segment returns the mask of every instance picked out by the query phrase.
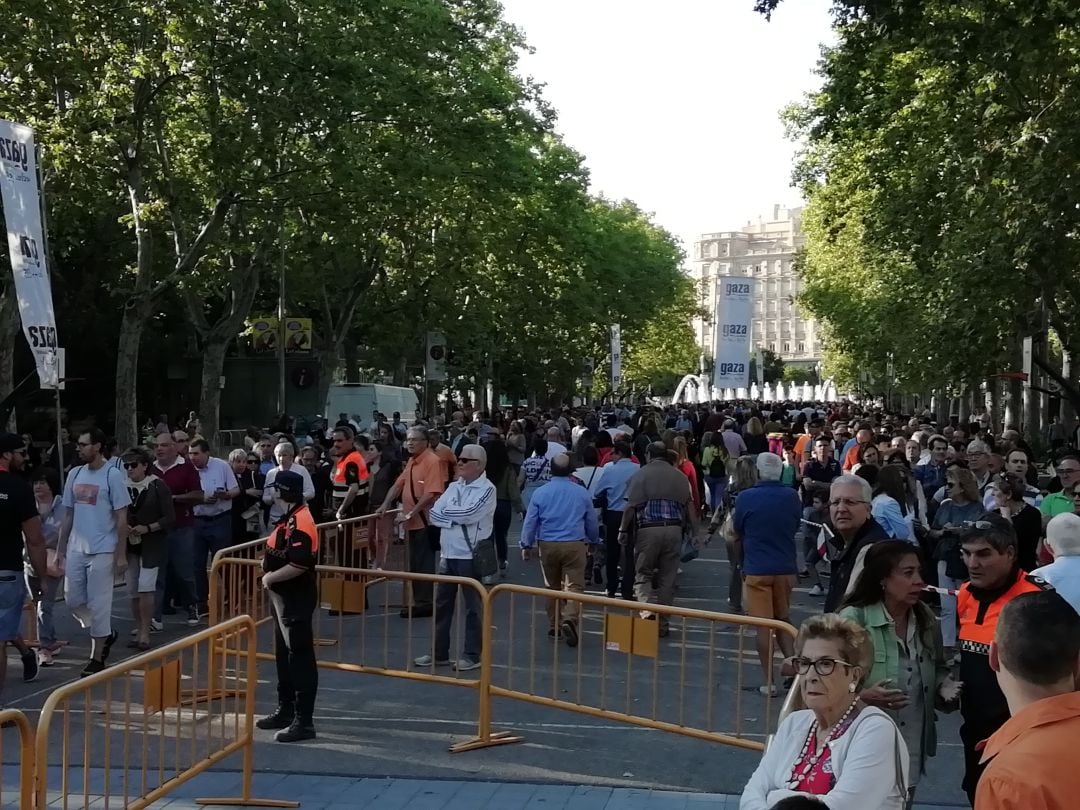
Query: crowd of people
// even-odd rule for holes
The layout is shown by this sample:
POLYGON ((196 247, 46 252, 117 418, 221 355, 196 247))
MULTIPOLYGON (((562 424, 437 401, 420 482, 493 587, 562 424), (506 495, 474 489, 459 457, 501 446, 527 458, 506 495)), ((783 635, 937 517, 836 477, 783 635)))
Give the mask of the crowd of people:
MULTIPOLYGON (((207 611, 207 562, 220 548, 278 531, 317 535, 308 525, 375 513, 367 564, 381 569, 392 543, 408 538, 408 570, 493 581, 538 557, 547 588, 580 593, 593 584, 611 596, 635 601, 666 637, 668 616, 651 605, 673 605, 680 567, 719 534, 729 557, 728 610, 789 622, 792 591, 802 578, 823 611, 803 624, 794 645, 763 630, 756 636, 764 696, 776 696, 798 676, 804 709, 787 716, 742 798, 743 808, 810 807, 818 796, 828 808, 910 807, 920 777, 937 748, 936 712, 960 710, 965 760, 964 788, 976 808, 1065 806, 1004 799, 1031 789, 1054 792, 1058 784, 1025 785, 1003 741, 1079 729, 1080 711, 1075 696, 1080 598, 1080 456, 1061 441, 1040 458, 1016 429, 992 431, 989 416, 937 426, 928 414, 906 416, 848 403, 715 403, 705 405, 462 411, 412 424, 375 412, 369 423, 342 413, 335 424, 316 423, 306 432, 250 430, 241 448, 213 448, 198 433, 198 417, 150 426, 148 445, 120 452, 95 428, 80 432, 70 454, 64 436, 44 453, 19 435, 0 436, 0 499, 9 563, 0 570, 0 628, 21 656, 27 681, 60 649, 52 616, 62 580, 67 607, 92 639, 84 675, 104 669, 118 634, 110 622, 114 579, 124 573, 135 624, 130 647, 145 651, 170 614, 197 626, 207 611), (18 633, 27 586, 37 606, 40 647, 36 656, 18 633), (511 560, 508 536, 515 514, 521 516, 520 563, 511 560)), ((294 628, 314 611, 313 570, 316 561, 356 565, 341 546, 321 549, 312 535, 300 559, 284 555, 266 570, 279 620, 279 707, 259 727, 285 729, 278 739, 309 739, 316 681, 311 640, 294 628)), ((416 659, 416 667, 479 668, 482 637, 480 606, 466 588, 463 645, 457 656, 449 649, 457 588, 415 581, 403 620, 437 616, 433 653, 416 659)), ((578 602, 553 598, 548 607, 549 637, 575 647, 579 642, 578 602)))

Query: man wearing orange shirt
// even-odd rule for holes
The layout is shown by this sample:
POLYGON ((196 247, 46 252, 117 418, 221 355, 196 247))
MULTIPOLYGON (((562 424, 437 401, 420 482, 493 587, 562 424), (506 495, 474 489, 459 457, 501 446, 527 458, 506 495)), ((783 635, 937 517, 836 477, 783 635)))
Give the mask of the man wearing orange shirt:
MULTIPOLYGON (((376 515, 383 515, 400 496, 403 507, 395 520, 404 523, 408 533, 409 571, 414 573, 435 574, 438 543, 437 535, 429 524, 428 511, 445 489, 445 472, 443 463, 429 447, 428 436, 424 428, 412 428, 407 433, 405 445, 410 457, 406 466, 387 494, 382 505, 376 511, 376 515)), ((412 606, 403 607, 399 615, 403 618, 431 617, 433 612, 433 582, 411 582, 412 606)))
POLYGON ((1075 807, 1080 792, 1080 769, 1076 768, 1075 744, 1080 738, 1080 692, 1076 692, 1080 668, 1080 616, 1057 592, 1047 591, 1020 595, 1002 607, 990 653, 990 662, 1008 702, 1011 718, 983 744, 982 763, 988 763, 976 789, 975 810, 1060 810, 1075 807))

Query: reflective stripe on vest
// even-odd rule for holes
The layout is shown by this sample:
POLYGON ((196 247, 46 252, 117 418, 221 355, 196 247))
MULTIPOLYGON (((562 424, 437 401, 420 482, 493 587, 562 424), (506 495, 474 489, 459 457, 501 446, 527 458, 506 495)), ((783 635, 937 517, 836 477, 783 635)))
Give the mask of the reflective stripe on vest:
POLYGON ((346 466, 351 463, 356 465, 359 472, 358 494, 367 493, 369 473, 363 458, 358 451, 354 450, 335 465, 332 472, 333 498, 337 500, 343 500, 347 495, 350 485, 346 483, 346 466))

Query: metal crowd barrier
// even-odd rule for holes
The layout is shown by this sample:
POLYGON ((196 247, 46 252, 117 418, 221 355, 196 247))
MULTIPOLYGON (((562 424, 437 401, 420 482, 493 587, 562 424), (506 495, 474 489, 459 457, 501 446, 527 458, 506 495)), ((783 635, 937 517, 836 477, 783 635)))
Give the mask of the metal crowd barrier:
POLYGON ((67 809, 70 798, 82 796, 81 806, 144 808, 235 753, 243 755, 239 797, 200 799, 196 803, 238 806, 297 807, 297 802, 257 799, 252 794, 254 709, 254 689, 246 686, 257 682, 256 625, 249 615, 227 620, 167 645, 116 664, 99 673, 61 686, 52 692, 42 708, 36 740, 36 775, 33 783, 38 809, 55 806, 67 809), (185 680, 198 684, 209 681, 212 670, 220 682, 237 681, 241 686, 233 699, 210 702, 205 709, 181 700, 181 683, 185 680), (59 785, 51 796, 48 769, 50 750, 59 751, 59 785))
POLYGON ((7 763, 11 758, 9 752, 14 746, 10 739, 12 730, 18 735, 18 764, 19 782, 17 790, 12 790, 0 777, 0 807, 19 807, 25 810, 33 806, 33 793, 35 758, 33 727, 24 713, 14 709, 2 709, 0 713, 0 763, 7 763))
POLYGON ((555 592, 559 617, 572 605, 579 616, 577 647, 566 647, 558 635, 550 637, 547 609, 554 592, 544 588, 499 583, 488 593, 484 655, 494 676, 488 697, 503 697, 752 750, 764 750, 764 740, 773 728, 779 706, 777 700, 766 696, 764 714, 756 700, 750 717, 743 702, 744 686, 758 683, 758 665, 752 631, 763 628, 794 638, 797 630, 785 622, 672 606, 641 603, 580 593, 555 592), (527 632, 530 642, 525 656, 515 651, 515 635, 527 632), (718 699, 719 685, 733 686, 733 701, 718 699), (666 639, 659 634, 665 618, 669 629, 666 639), (754 673, 752 680, 744 677, 747 665, 754 673))
MULTIPOLYGON (((762 628, 794 638, 797 630, 783 622, 677 607, 652 605, 605 597, 505 584, 489 589, 474 579, 318 565, 321 607, 314 619, 315 635, 323 641, 317 663, 323 668, 460 686, 478 690, 477 735, 450 748, 463 751, 521 740, 507 732, 493 732, 493 698, 509 698, 761 752, 778 719, 780 699, 769 697, 751 702, 744 698, 744 684, 755 690, 760 677, 752 631, 762 628), (483 608, 480 668, 462 674, 452 669, 416 666, 415 659, 423 655, 435 656, 435 629, 438 618, 438 599, 433 599, 433 618, 405 623, 398 620, 392 583, 414 584, 431 582, 434 588, 458 587, 450 648, 451 659, 462 647, 465 619, 464 590, 473 592, 483 608), (578 606, 580 643, 573 649, 548 636, 546 605, 553 598, 578 606), (642 618, 641 611, 666 616, 671 634, 661 640, 659 618, 642 618), (515 645, 523 632, 530 638, 523 654, 515 645), (733 688, 721 693, 720 684, 733 688)), ((245 597, 259 623, 271 619, 259 582, 260 562, 254 559, 217 556, 210 584, 222 591, 250 589, 245 597)), ((261 660, 275 660, 271 648, 259 650, 261 660)))

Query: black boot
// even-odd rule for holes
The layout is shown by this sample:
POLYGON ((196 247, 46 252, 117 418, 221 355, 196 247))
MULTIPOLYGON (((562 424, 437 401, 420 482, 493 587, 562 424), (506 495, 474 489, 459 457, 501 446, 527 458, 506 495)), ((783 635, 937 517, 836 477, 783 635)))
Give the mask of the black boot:
POLYGON ((274 712, 268 716, 258 719, 255 724, 257 728, 265 730, 280 729, 286 729, 294 722, 295 714, 295 707, 293 703, 279 702, 274 712))
POLYGON ((297 715, 293 720, 289 727, 279 731, 275 735, 276 741, 285 743, 303 741, 317 738, 315 728, 311 719, 304 719, 297 715))

